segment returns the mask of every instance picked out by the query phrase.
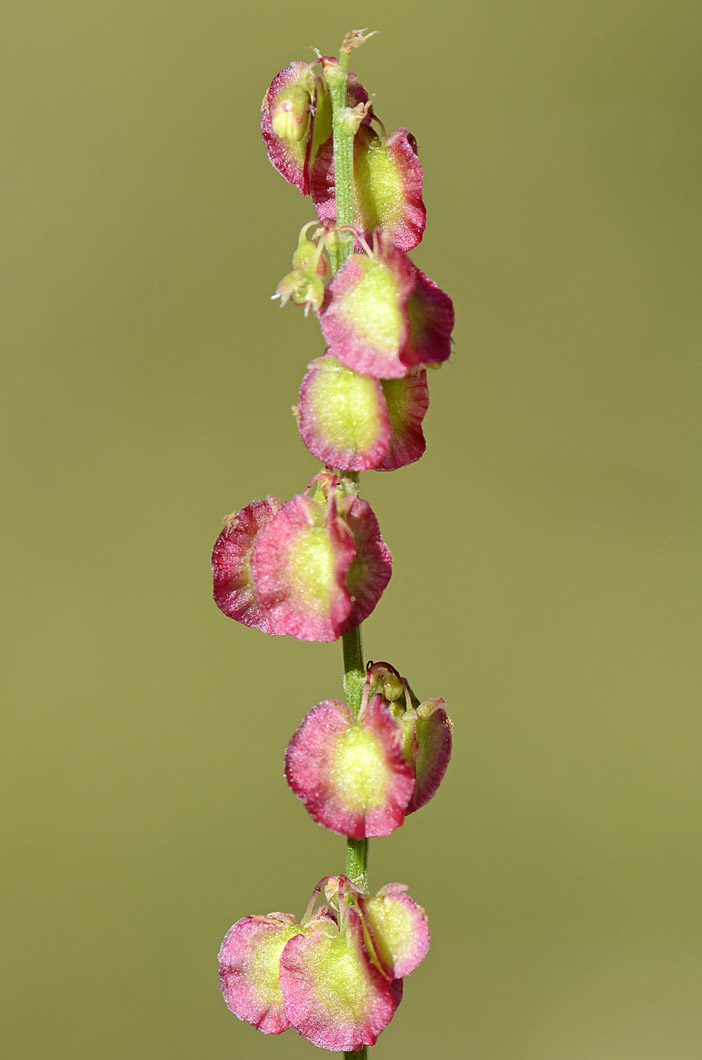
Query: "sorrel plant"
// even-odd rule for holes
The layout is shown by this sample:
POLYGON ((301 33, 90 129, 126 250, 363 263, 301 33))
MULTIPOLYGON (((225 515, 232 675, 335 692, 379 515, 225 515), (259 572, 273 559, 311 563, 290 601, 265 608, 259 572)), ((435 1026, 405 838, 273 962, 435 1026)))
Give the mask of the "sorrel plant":
POLYGON ((419 459, 426 449, 422 423, 429 404, 426 365, 437 367, 450 356, 453 302, 407 255, 423 237, 426 216, 422 196, 423 175, 414 138, 404 127, 387 134, 361 84, 348 69, 351 53, 371 35, 352 30, 343 41, 339 58, 317 55, 312 62, 294 62, 275 76, 262 101, 262 133, 270 161, 283 177, 313 201, 318 218, 303 227, 289 272, 273 297, 314 311, 327 348, 306 367, 296 412, 302 442, 323 466, 302 491, 285 502, 271 495, 252 501, 227 519, 212 552, 215 603, 226 615, 267 634, 324 642, 342 639, 345 701, 324 698, 309 710, 286 748, 285 773, 290 786, 314 821, 346 837, 345 869, 317 882, 301 920, 282 912, 242 917, 228 930, 219 953, 220 985, 229 1010, 265 1033, 279 1034, 291 1028, 318 1047, 364 1058, 401 1003, 404 979, 423 959, 430 945, 427 917, 402 884, 390 883, 371 894, 368 882, 368 838, 388 835, 433 797, 451 754, 452 727, 442 699, 420 701, 399 671, 387 662, 363 663, 361 623, 373 610, 391 578, 392 558, 370 505, 358 494, 361 470, 394 471, 419 459))

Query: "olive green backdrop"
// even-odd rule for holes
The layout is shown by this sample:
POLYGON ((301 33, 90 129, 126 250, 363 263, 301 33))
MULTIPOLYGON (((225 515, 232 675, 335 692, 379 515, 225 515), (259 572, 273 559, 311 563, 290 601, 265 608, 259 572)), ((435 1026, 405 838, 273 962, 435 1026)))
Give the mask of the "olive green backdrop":
POLYGON ((343 840, 312 824, 282 778, 283 747, 310 705, 340 694, 341 647, 268 638, 225 619, 210 602, 209 552, 225 514, 270 491, 289 498, 318 468, 299 440, 290 411, 306 362, 323 350, 315 320, 269 302, 311 207, 268 166, 258 129, 260 99, 273 75, 292 60, 335 50, 350 25, 380 29, 353 64, 389 129, 406 124, 418 137, 429 225, 413 259, 456 300, 455 357, 432 378, 427 453, 417 466, 361 481, 396 558, 392 583, 364 631, 367 655, 395 662, 422 697, 445 696, 455 721, 455 756, 438 797, 391 837, 371 843, 371 885, 404 880, 429 913, 434 945, 372 1056, 385 1060, 462 1055, 488 1060, 691 1060, 700 1056, 701 1022, 699 589, 700 491, 699 355, 700 7, 690 2, 576 2, 379 3, 328 15, 322 5, 237 5, 227 0, 25 0, 6 9, 2 33, 3 271, 5 512, 3 520, 5 945, 3 959, 4 1053, 11 1060, 278 1060, 317 1055, 292 1033, 268 1039, 229 1015, 218 993, 215 956, 224 931, 243 914, 280 909, 301 914, 317 878, 343 868, 343 840))

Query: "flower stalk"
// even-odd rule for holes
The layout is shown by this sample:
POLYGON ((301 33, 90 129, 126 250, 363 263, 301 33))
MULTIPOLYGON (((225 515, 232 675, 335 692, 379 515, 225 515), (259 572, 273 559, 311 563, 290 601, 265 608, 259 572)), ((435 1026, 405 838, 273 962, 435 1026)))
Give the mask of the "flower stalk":
MULTIPOLYGON (((332 102, 333 149, 336 193, 336 209, 337 225, 351 226, 353 219, 353 148, 354 134, 345 122, 348 52, 341 47, 339 68, 328 71, 332 102)), ((344 690, 349 708, 357 718, 360 709, 365 679, 361 625, 344 635, 342 640, 344 675, 344 690)), ((347 876, 364 889, 368 887, 368 840, 348 837, 346 841, 345 871, 347 876)), ((343 238, 336 241, 331 260, 334 275, 348 258, 353 248, 353 238, 349 232, 343 232, 343 238)), ((346 1055, 366 1056, 366 1046, 361 1051, 346 1055)), ((357 486, 359 477, 356 472, 354 479, 357 486)))
MULTIPOLYGON (((344 63, 348 64, 348 55, 342 47, 339 64, 329 63, 324 66, 330 90, 332 105, 333 151, 336 193, 336 218, 337 226, 350 226, 353 222, 353 148, 355 131, 347 116, 347 72, 344 63)), ((344 263, 353 249, 353 237, 349 231, 343 231, 334 242, 331 253, 332 269, 335 274, 344 263)))

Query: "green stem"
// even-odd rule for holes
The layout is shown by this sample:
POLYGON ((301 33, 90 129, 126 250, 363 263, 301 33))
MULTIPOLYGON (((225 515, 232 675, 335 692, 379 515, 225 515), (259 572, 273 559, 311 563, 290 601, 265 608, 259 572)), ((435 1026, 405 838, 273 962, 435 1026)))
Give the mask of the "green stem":
MULTIPOLYGON (((342 64, 327 64, 326 73, 332 100, 332 124, 335 182, 336 218, 337 226, 353 225, 354 187, 353 154, 354 132, 346 119, 347 93, 347 73, 342 64)), ((332 262, 332 268, 335 273, 351 254, 353 247, 353 237, 350 232, 338 233, 338 240, 329 241, 329 249, 332 262)))
MULTIPOLYGON (((344 689, 348 705, 354 716, 358 716, 361 704, 365 679, 361 631, 359 626, 343 636, 344 680, 344 689)), ((347 838, 346 850, 345 874, 358 886, 367 891, 368 885, 368 840, 347 838)))
MULTIPOLYGON (((358 626, 342 637, 344 667, 344 690, 350 710, 357 716, 361 705, 365 678, 362 643, 361 627, 358 626)), ((345 875, 364 890, 368 891, 368 840, 347 838, 346 845, 345 875)), ((361 1050, 344 1053, 345 1060, 367 1060, 367 1047, 363 1046, 361 1050)))
MULTIPOLYGON (((327 72, 332 98, 337 224, 350 224, 353 219, 353 133, 344 125, 343 116, 346 105, 347 74, 343 67, 330 66, 327 72)), ((365 679, 361 630, 360 625, 343 636, 344 689, 348 704, 353 714, 357 717, 360 709, 365 679)), ((367 889, 368 841, 348 838, 346 853, 346 875, 359 886, 367 889)), ((335 246, 337 261, 333 266, 335 271, 352 250, 353 239, 349 232, 346 246, 340 240, 335 246)), ((358 483, 358 475, 350 475, 353 480, 358 483)))
MULTIPOLYGON (((326 72, 331 94, 333 111, 332 122, 335 180, 336 226, 353 225, 354 187, 353 154, 354 133, 345 120, 347 100, 347 76, 348 54, 342 50, 340 65, 328 64, 326 72)), ((361 630, 360 625, 343 636, 344 689, 349 707, 355 717, 359 715, 365 679, 361 630)), ((346 846, 345 873, 356 885, 367 891, 368 885, 368 840, 348 838, 346 846)), ((351 254, 353 247, 352 233, 338 233, 337 239, 328 241, 332 270, 335 274, 351 254)), ((362 1049, 344 1053, 345 1060, 367 1060, 367 1046, 362 1049)))
POLYGON ((344 690, 348 705, 356 718, 360 709, 365 681, 365 669, 363 657, 361 626, 357 626, 342 637, 344 672, 344 690))
POLYGON ((348 878, 363 890, 367 890, 368 884, 368 850, 369 844, 367 839, 356 840, 348 837, 346 848, 345 873, 348 878))

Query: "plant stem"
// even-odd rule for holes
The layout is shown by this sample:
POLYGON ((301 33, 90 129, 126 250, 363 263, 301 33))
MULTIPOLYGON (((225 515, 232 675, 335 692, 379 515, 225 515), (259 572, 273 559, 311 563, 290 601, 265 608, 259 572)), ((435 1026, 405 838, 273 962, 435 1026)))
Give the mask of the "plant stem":
POLYGON ((368 839, 356 840, 348 837, 346 848, 345 875, 363 890, 367 890, 368 882, 368 839))
MULTIPOLYGON (((332 121, 335 181, 336 226, 352 225, 354 196, 353 150, 354 134, 344 119, 347 102, 347 76, 348 54, 342 50, 340 65, 328 64, 326 72, 331 94, 333 114, 332 121)), ((359 626, 343 636, 344 690, 350 710, 356 717, 360 709, 365 679, 361 630, 359 626)), ((366 890, 368 885, 368 840, 347 838, 345 873, 358 886, 366 890)), ((338 233, 337 239, 330 242, 329 250, 331 259, 332 270, 335 274, 353 251, 353 238, 352 233, 338 233)), ((346 1060, 367 1060, 367 1046, 359 1050, 344 1053, 346 1060)))
MULTIPOLYGON (((344 689, 348 705, 354 716, 358 716, 362 698, 365 679, 361 632, 361 627, 359 626, 343 636, 344 680, 344 689)), ((358 886, 366 890, 368 885, 368 840, 347 838, 345 874, 358 886)))
MULTIPOLYGON (((336 226, 353 225, 354 182, 353 163, 354 132, 346 120, 347 90, 347 74, 343 65, 327 64, 326 73, 332 100, 332 125, 335 183, 336 226)), ((333 272, 336 272, 351 254, 353 247, 353 237, 350 232, 338 233, 338 239, 330 242, 329 248, 333 272)))
MULTIPOLYGON (((347 94, 347 75, 343 66, 330 65, 326 72, 332 96, 333 116, 333 134, 337 225, 351 224, 353 218, 353 133, 343 121, 347 94)), ((360 625, 343 636, 344 689, 348 704, 354 716, 358 716, 361 704, 365 679, 361 631, 360 625)), ((346 853, 346 875, 359 886, 367 889, 368 839, 356 840, 348 838, 346 853)), ((345 242, 340 241, 334 246, 336 261, 332 263, 335 272, 352 250, 353 239, 350 233, 344 233, 350 237, 345 242)), ((353 474, 348 477, 358 482, 358 474, 353 474)))
POLYGON ((348 705, 356 718, 360 709, 365 681, 365 668, 363 658, 361 627, 360 624, 342 637, 344 672, 344 690, 348 705))

